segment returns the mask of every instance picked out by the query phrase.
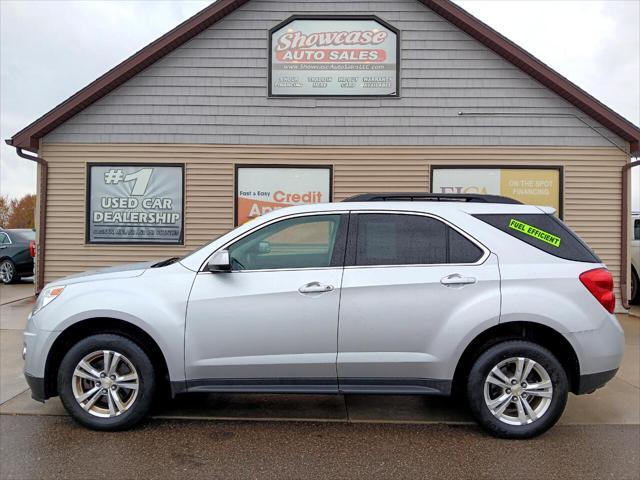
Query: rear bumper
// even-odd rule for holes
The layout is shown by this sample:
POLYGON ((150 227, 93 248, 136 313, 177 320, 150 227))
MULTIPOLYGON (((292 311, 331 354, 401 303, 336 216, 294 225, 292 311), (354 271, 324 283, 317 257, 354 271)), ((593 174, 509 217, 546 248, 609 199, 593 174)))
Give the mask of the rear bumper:
POLYGON ((602 387, 616 375, 618 368, 597 373, 582 375, 579 378, 578 389, 574 392, 578 395, 591 393, 602 387))
POLYGON ((45 394, 45 383, 44 378, 36 377, 25 373, 25 377, 28 385, 31 390, 31 395, 33 399, 40 402, 44 402, 47 398, 45 394))

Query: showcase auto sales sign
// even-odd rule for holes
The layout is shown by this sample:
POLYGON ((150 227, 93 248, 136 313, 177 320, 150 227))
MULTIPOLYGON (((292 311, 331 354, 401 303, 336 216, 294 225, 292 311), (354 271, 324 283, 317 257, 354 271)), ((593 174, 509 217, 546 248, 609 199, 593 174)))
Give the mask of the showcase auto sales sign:
POLYGON ((376 20, 370 19, 297 19, 271 33, 271 94, 275 96, 280 95, 375 95, 390 96, 397 95, 397 34, 376 20))

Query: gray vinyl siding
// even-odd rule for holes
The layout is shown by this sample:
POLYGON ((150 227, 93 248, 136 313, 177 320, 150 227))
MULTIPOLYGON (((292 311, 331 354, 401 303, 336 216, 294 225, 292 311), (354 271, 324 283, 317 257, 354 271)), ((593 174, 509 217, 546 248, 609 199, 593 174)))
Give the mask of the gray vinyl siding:
POLYGON ((344 2, 253 0, 172 52, 44 137, 43 143, 115 143, 289 145, 496 145, 611 146, 610 142, 575 118, 554 116, 560 114, 576 114, 624 149, 629 148, 627 143, 596 123, 566 101, 415 0, 357 1, 344 2), (335 99, 327 98, 267 98, 268 30, 294 13, 323 13, 376 14, 401 30, 401 81, 400 98, 335 99), (467 117, 458 115, 459 111, 527 114, 523 117, 467 117))

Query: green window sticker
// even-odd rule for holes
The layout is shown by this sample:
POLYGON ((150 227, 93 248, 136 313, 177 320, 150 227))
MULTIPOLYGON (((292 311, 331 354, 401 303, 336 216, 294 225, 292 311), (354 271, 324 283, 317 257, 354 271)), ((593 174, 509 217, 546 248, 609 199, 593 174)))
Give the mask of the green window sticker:
POLYGON ((508 226, 510 228, 549 244, 555 247, 560 247, 561 242, 561 238, 543 230, 537 228, 515 219, 511 219, 508 226))

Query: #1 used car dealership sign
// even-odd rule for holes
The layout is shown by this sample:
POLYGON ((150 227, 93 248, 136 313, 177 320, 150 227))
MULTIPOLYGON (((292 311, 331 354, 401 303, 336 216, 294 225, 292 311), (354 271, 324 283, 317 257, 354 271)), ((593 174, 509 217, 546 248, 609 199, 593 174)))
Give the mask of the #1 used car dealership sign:
POLYGON ((270 76, 270 95, 275 96, 395 96, 398 92, 398 45, 397 32, 379 20, 371 18, 345 18, 341 19, 297 18, 271 31, 270 76))
POLYGON ((89 178, 87 232, 87 242, 94 243, 182 243, 183 229, 183 165, 129 165, 115 164, 113 165, 89 165, 89 178))

